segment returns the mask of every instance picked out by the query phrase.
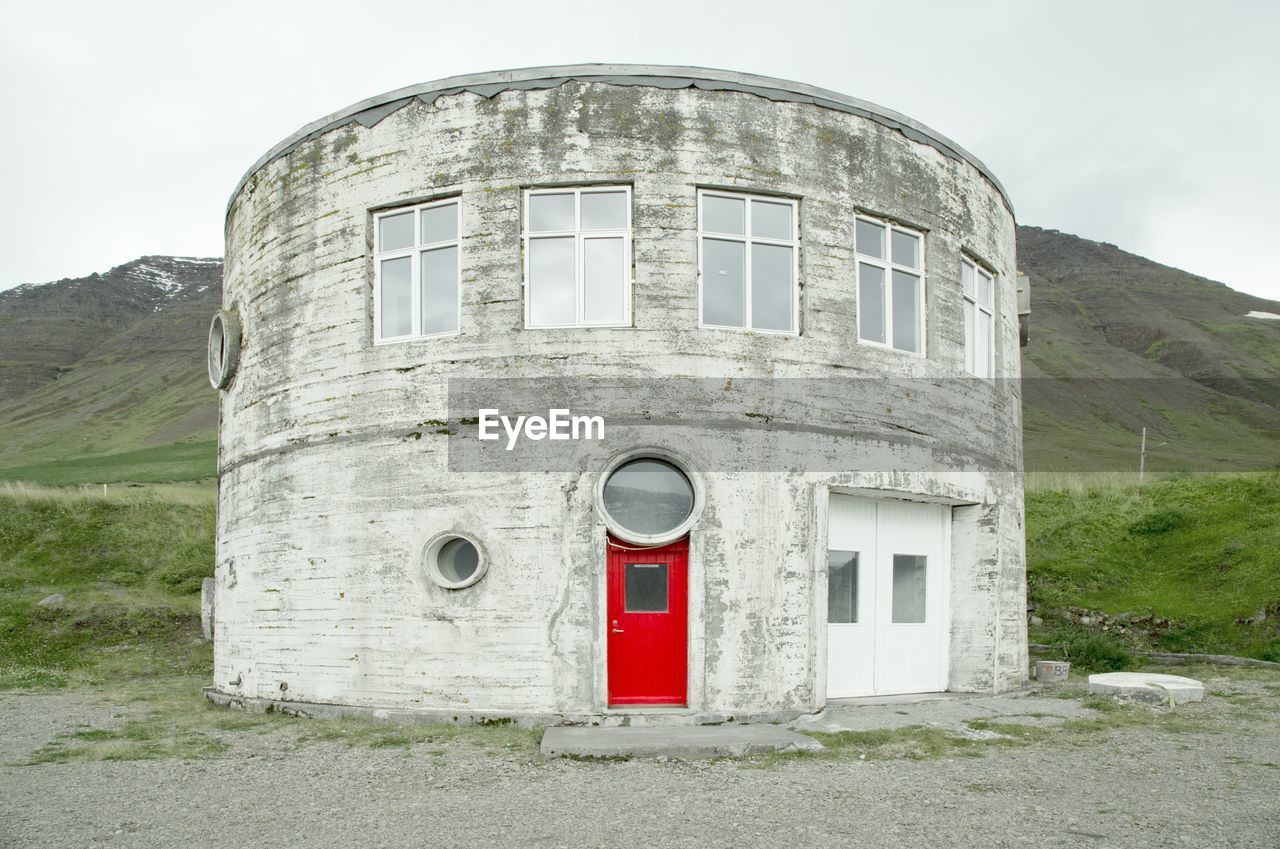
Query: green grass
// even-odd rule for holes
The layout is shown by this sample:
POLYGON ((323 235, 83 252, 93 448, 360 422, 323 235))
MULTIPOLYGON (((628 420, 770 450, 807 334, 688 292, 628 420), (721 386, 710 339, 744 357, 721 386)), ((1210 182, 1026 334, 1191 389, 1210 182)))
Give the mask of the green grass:
POLYGON ((212 496, 193 488, 179 496, 176 487, 158 492, 147 488, 73 492, 11 486, 0 488, 0 688, 46 685, 61 686, 73 680, 119 680, 163 674, 208 673, 212 665, 209 645, 200 640, 199 593, 202 577, 212 574, 214 509, 212 496), (37 602, 56 593, 66 596, 60 605, 43 607, 37 602))
POLYGON ((1031 489, 1027 496, 1027 543, 1029 596, 1046 615, 1045 627, 1032 633, 1033 642, 1073 643, 1087 654, 1103 653, 1099 639, 1138 649, 1233 654, 1280 661, 1280 472, 1230 475, 1173 476, 1138 487, 1134 484, 1056 489, 1031 489), (1151 614, 1171 621, 1163 628, 1135 626, 1120 635, 1052 619, 1052 611, 1069 607, 1097 609, 1110 614, 1151 614), (1263 623, 1254 625, 1238 623, 1263 609, 1271 611, 1263 623))
POLYGON ((0 469, 0 480, 32 482, 38 484, 56 486, 90 483, 105 484, 124 482, 154 483, 176 481, 199 481, 216 477, 217 446, 215 441, 192 441, 115 454, 59 460, 0 469))
MULTIPOLYGON (((19 762, 23 765, 92 761, 144 760, 161 758, 206 759, 225 754, 247 737, 262 739, 249 745, 259 753, 264 745, 283 751, 316 744, 336 744, 374 749, 407 749, 461 742, 516 755, 532 756, 537 753, 542 729, 507 725, 472 725, 429 723, 401 725, 352 718, 331 720, 304 718, 278 712, 258 713, 234 710, 213 705, 199 692, 208 680, 206 675, 163 675, 118 682, 78 685, 82 691, 108 703, 123 720, 100 727, 85 727, 59 735, 19 762)), ((441 754, 440 748, 429 748, 427 754, 441 754)))

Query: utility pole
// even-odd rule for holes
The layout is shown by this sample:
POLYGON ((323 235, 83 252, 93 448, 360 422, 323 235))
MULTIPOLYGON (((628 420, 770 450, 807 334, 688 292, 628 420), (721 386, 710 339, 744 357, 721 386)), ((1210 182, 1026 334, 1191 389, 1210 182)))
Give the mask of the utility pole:
POLYGON ((1147 429, 1144 425, 1142 429, 1140 457, 1139 480, 1140 485, 1143 481, 1145 470, 1145 459, 1146 443, 1147 429))

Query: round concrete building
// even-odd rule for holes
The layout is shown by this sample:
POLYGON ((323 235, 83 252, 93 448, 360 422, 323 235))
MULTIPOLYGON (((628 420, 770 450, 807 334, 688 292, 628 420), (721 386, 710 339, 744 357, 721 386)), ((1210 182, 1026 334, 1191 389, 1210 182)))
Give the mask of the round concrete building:
POLYGON ((592 64, 476 74, 417 85, 372 98, 308 125, 263 156, 237 187, 227 211, 224 302, 210 333, 210 378, 221 394, 212 699, 249 704, 337 705, 430 716, 703 721, 708 717, 767 718, 818 710, 830 699, 930 691, 998 692, 1023 687, 1027 669, 1019 344, 1013 209, 985 165, 956 144, 904 115, 840 94, 774 78, 696 68, 592 64))

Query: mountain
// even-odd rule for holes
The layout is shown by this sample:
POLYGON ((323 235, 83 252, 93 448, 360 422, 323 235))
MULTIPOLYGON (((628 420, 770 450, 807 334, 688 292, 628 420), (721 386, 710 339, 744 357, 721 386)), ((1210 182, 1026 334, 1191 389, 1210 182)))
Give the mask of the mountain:
POLYGON ((28 477, 58 482, 139 476, 126 467, 105 475, 85 468, 86 458, 115 457, 109 466, 149 465, 179 455, 192 461, 156 471, 162 477, 211 477, 214 473, 217 403, 205 377, 204 354, 209 318, 221 303, 221 259, 148 256, 120 265, 105 273, 0 291, 0 470, 0 478, 28 477), (125 453, 140 452, 132 460, 125 453))
POLYGON ((1110 245, 1033 227, 1018 227, 1018 263, 1030 281, 1032 297, 1031 343, 1023 352, 1025 445, 1027 469, 1136 471, 1142 428, 1148 427, 1147 469, 1207 471, 1270 468, 1280 463, 1280 321, 1248 316, 1250 312, 1280 314, 1280 303, 1237 292, 1219 283, 1147 260, 1110 245))
MULTIPOLYGON (((1149 261, 1111 245, 1034 227, 1018 228, 1019 263, 1032 289, 1031 345, 1023 351, 1026 458, 1028 470, 1135 471, 1141 428, 1148 427, 1148 470, 1233 470, 1274 467, 1280 460, 1280 320, 1250 317, 1249 313, 1280 314, 1280 303, 1243 294, 1219 283, 1149 261)), ((214 475, 217 401, 205 378, 204 350, 209 318, 221 301, 221 261, 149 255, 96 275, 0 291, 0 478, 58 483, 200 479, 214 475)))

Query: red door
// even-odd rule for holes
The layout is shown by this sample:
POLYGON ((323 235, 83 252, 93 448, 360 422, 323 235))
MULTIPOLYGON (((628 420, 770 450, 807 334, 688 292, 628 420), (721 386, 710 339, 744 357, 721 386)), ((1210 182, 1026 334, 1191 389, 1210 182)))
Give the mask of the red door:
POLYGON ((688 540, 683 539, 659 548, 639 548, 608 537, 607 614, 608 701, 610 705, 685 705, 687 701, 687 576, 688 540))

